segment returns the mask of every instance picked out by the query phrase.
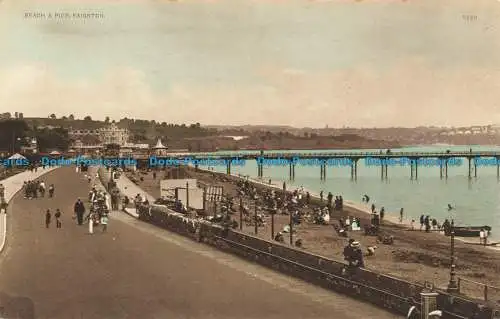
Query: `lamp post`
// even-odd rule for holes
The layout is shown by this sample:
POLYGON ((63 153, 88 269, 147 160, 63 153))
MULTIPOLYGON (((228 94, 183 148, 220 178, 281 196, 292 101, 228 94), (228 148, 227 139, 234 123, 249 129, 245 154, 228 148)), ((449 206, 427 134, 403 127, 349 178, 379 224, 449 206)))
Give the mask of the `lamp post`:
POLYGON ((454 220, 452 219, 451 223, 450 244, 450 280, 448 285, 447 290, 450 293, 457 293, 458 291, 458 287, 456 279, 455 266, 455 243, 454 220))

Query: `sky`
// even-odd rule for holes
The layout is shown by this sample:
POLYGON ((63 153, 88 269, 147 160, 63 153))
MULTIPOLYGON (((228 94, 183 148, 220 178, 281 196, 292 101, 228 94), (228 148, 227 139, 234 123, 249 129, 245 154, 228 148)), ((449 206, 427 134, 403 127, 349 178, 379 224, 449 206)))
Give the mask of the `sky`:
POLYGON ((0 112, 23 112, 25 117, 72 114, 80 118, 89 115, 96 119, 139 118, 171 123, 200 123, 204 125, 289 125, 299 127, 322 127, 461 126, 500 124, 500 0, 368 0, 358 1, 336 0, 121 0, 37 0, 0 0, 0 112), (97 18, 78 17, 74 14, 99 13, 97 18), (34 13, 46 15, 37 18, 34 13))

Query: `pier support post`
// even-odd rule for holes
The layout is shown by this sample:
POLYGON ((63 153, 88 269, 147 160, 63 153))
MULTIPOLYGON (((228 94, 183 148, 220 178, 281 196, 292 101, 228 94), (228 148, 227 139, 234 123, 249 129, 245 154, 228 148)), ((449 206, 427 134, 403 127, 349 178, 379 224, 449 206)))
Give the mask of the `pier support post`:
POLYGON ((292 165, 294 164, 290 163, 289 166, 289 180, 292 181, 292 165))
POLYGON ((440 165, 440 179, 443 179, 443 162, 441 158, 439 163, 440 165))
POLYGON ((418 180, 418 160, 416 160, 415 163, 415 179, 418 180))
POLYGON ((354 159, 353 162, 354 160, 354 180, 357 180, 357 175, 358 159, 354 159))
POLYGON ((351 180, 354 180, 354 168, 355 170, 354 166, 354 162, 351 162, 351 180))
POLYGON ((231 164, 230 160, 228 160, 226 170, 227 175, 231 175, 231 164))
POLYGON ((292 164, 292 180, 295 180, 295 164, 292 164))
POLYGON ((496 159, 497 173, 497 180, 500 180, 500 161, 499 163, 500 158, 497 157, 496 159))
POLYGON ((414 178, 414 172, 413 163, 410 159, 410 180, 413 180, 414 178))
POLYGON ((289 211, 290 234, 289 241, 291 246, 293 246, 293 221, 292 216, 293 218, 293 212, 291 211, 289 211))
POLYGON ((445 170, 444 175, 445 173, 445 179, 448 179, 448 159, 446 159, 445 164, 445 170))
POLYGON ((389 160, 390 159, 386 158, 385 171, 385 178, 387 181, 388 177, 388 164, 389 160))
POLYGON ((469 179, 473 178, 471 176, 471 159, 469 156, 468 161, 468 177, 469 179))
POLYGON ((420 293, 421 297, 421 306, 422 304, 421 313, 421 318, 424 319, 430 319, 429 313, 433 311, 438 310, 437 307, 437 299, 438 293, 434 292, 422 292, 420 293))
POLYGON ((326 166, 325 164, 321 164, 320 167, 320 180, 324 181, 325 179, 326 181, 326 166))
POLYGON ((383 163, 381 165, 381 180, 385 179, 384 178, 384 169, 385 167, 383 163))
POLYGON ((474 162, 474 177, 477 178, 477 160, 475 157, 474 162))

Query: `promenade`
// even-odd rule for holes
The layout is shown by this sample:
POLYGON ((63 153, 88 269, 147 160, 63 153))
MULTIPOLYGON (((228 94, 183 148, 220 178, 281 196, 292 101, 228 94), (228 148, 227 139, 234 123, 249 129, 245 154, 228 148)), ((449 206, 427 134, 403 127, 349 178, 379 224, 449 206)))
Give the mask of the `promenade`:
POLYGON ((112 212, 107 233, 102 233, 98 227, 93 235, 87 234, 87 226, 77 226, 71 215, 76 197, 86 198, 92 184, 69 166, 51 172, 44 177, 47 184, 56 184, 56 196, 52 199, 25 200, 19 193, 12 200, 7 246, 0 258, 0 305, 6 318, 75 319, 86 318, 118 319, 129 318, 232 318, 326 318, 399 318, 373 306, 335 294, 263 268, 140 221, 120 212, 112 212), (62 229, 45 228, 43 210, 58 208, 62 211, 62 229))
MULTIPOLYGON (((5 199, 8 204, 16 193, 22 189, 24 182, 30 180, 34 180, 43 175, 50 172, 56 168, 54 167, 47 167, 46 169, 38 168, 36 172, 34 171, 32 172, 28 170, 12 176, 0 181, 0 182, 5 188, 5 199)), ((9 219, 8 214, 3 214, 0 218, 0 252, 3 250, 5 245, 8 220, 9 219)), ((7 211, 8 213, 10 210, 10 204, 7 211)))

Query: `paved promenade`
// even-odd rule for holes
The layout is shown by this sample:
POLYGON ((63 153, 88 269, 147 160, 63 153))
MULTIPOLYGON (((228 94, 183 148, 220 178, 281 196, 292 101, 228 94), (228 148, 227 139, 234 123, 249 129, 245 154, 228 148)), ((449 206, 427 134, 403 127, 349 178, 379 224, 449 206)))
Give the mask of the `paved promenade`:
POLYGON ((112 212, 107 234, 97 227, 93 235, 87 234, 87 226, 78 226, 72 218, 73 205, 77 197, 86 198, 91 184, 71 167, 63 167, 44 176, 46 183, 55 183, 57 197, 32 200, 23 199, 20 193, 11 202, 12 218, 6 248, 0 257, 0 304, 6 318, 75 319, 176 318, 250 319, 307 318, 371 318, 376 319, 398 318, 382 310, 282 275, 140 221, 120 212, 112 212), (62 209, 62 229, 56 229, 53 222, 49 229, 45 229, 43 211, 47 209, 62 209))
MULTIPOLYGON (((152 203, 156 200, 151 194, 147 193, 125 176, 125 174, 121 174, 119 178, 115 181, 122 194, 129 197, 132 203, 136 195, 141 193, 141 196, 145 196, 150 203, 152 203)), ((104 169, 100 169, 99 171, 103 176, 104 181, 110 180, 110 173, 104 169)), ((126 211, 134 217, 139 218, 135 208, 127 208, 126 211)))
MULTIPOLYGON (((36 172, 26 171, 12 176, 6 179, 0 181, 0 182, 5 188, 5 198, 6 202, 10 202, 13 197, 16 193, 22 189, 24 182, 29 180, 33 180, 55 169, 55 167, 48 168, 39 168, 36 172)), ((7 228, 8 218, 6 214, 2 214, 0 218, 0 252, 2 251, 5 245, 7 228)), ((9 207, 7 211, 11 210, 9 207)))

